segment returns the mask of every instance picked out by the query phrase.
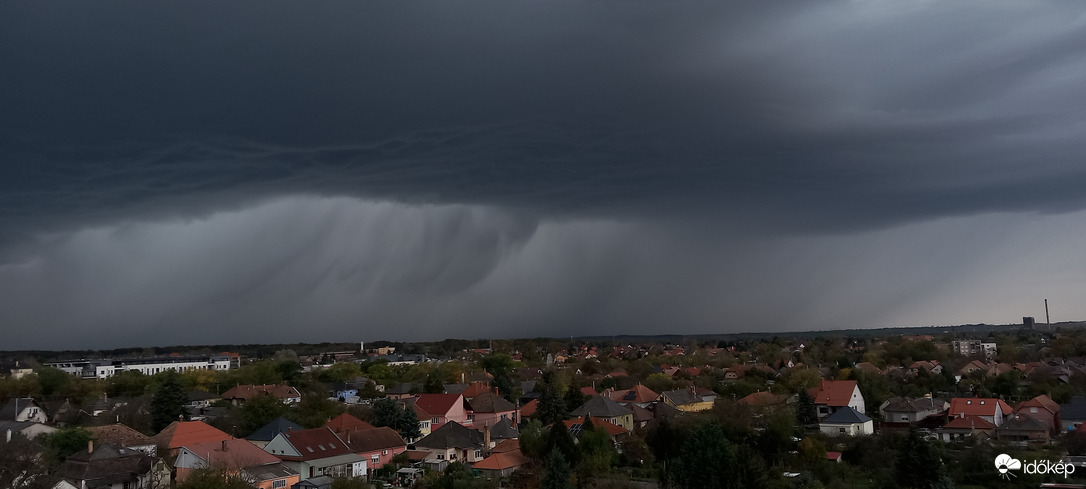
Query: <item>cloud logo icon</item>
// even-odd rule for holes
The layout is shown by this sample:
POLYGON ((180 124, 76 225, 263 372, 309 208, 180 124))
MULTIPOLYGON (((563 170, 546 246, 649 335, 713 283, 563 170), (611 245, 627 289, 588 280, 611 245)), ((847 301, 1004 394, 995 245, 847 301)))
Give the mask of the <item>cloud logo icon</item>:
POLYGON ((995 459, 994 464, 1002 477, 1009 479, 1013 474, 1010 474, 1009 471, 1014 470, 1021 470, 1022 464, 1020 460, 1014 458, 1007 454, 1000 454, 995 459))

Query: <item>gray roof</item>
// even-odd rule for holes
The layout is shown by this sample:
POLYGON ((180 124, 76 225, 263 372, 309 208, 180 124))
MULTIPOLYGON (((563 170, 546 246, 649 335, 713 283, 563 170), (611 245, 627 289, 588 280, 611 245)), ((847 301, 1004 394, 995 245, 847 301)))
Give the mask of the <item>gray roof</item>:
POLYGON ((491 440, 512 439, 519 438, 519 432, 513 425, 511 420, 507 418, 504 418, 490 428, 491 440))
POLYGON ((451 448, 480 448, 483 444, 483 434, 476 430, 465 427, 453 421, 444 424, 430 434, 415 443, 416 447, 436 448, 440 449, 451 448))
POLYGON ((839 409, 822 420, 821 423, 828 424, 844 424, 863 423, 871 420, 871 418, 849 406, 846 406, 839 409))
POLYGON ((578 408, 570 413, 573 416, 581 416, 590 415, 594 417, 598 417, 605 418, 632 414, 631 410, 606 397, 600 396, 594 396, 578 408))
POLYGON ((255 431, 245 438, 248 440, 263 441, 270 441, 279 434, 291 430, 303 430, 303 427, 283 417, 280 417, 255 431))
POLYGON ((914 399, 900 398, 895 398, 882 410, 889 412, 902 412, 913 413, 927 411, 934 409, 942 409, 946 403, 942 399, 930 398, 918 398, 914 399))
POLYGON ((493 393, 487 392, 479 395, 467 402, 474 412, 492 413, 496 413, 515 410, 516 406, 500 396, 493 393))
POLYGON ((27 406, 31 404, 37 405, 32 398, 11 398, 0 410, 0 420, 15 420, 19 412, 27 406))
POLYGON ((1015 415, 1004 421, 1004 422, 1001 426, 997 428, 997 431, 1048 431, 1048 428, 1041 422, 1027 415, 1015 415))
POLYGON ((1086 396, 1073 396, 1069 404, 1060 404, 1060 418, 1063 420, 1086 420, 1086 396))

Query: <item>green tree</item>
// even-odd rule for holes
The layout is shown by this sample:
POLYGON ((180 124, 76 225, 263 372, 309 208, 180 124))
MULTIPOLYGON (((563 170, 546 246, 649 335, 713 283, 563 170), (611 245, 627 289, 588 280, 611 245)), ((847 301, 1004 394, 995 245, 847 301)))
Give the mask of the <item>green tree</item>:
POLYGON ((180 376, 177 372, 171 370, 158 374, 161 381, 152 398, 151 409, 153 431, 158 432, 174 421, 181 419, 187 419, 187 412, 184 407, 188 400, 187 394, 180 381, 180 376))
POLYGON ((46 453, 55 459, 59 463, 71 455, 87 449, 89 441, 94 439, 93 434, 87 430, 81 427, 75 427, 71 428, 67 428, 48 434, 42 435, 43 444, 46 449, 46 453))
POLYGON ((952 489, 954 485, 948 474, 940 456, 932 445, 921 438, 916 430, 910 430, 909 434, 898 447, 896 452, 895 469, 897 476, 897 480, 903 488, 928 489, 952 489))
POLYGON ((239 410, 240 422, 240 428, 245 435, 253 432, 287 413, 289 408, 278 399, 270 395, 257 395, 250 399, 240 406, 239 410))
POLYGON ((818 422, 817 411, 814 399, 805 389, 801 389, 799 393, 795 412, 797 424, 801 426, 809 425, 818 422))
POLYGON ((568 409, 564 401, 560 395, 555 380, 553 371, 548 371, 544 373, 542 381, 537 387, 540 392, 540 396, 537 402, 537 409, 534 416, 544 425, 548 426, 567 417, 568 409))
POLYGON ((402 437, 409 440, 418 438, 421 434, 418 418, 413 408, 401 407, 396 401, 386 398, 382 398, 375 401, 372 406, 374 419, 373 424, 379 427, 383 426, 392 428, 399 432, 402 437))
POLYGON ((545 463, 545 471, 541 480, 541 489, 571 489, 570 476, 571 471, 569 463, 559 449, 556 448, 551 450, 547 456, 545 463))
POLYGON ((444 386, 440 374, 436 369, 427 374, 423 389, 423 393, 428 393, 439 394, 444 392, 444 386))
MULTIPOLYGON (((523 426, 520 430, 519 443, 522 453, 530 457, 541 461, 547 453, 545 449, 546 443, 547 432, 543 424, 537 419, 532 419, 523 426)), ((1086 435, 1082 438, 1086 439, 1086 435)))
POLYGON ((288 411, 286 417, 299 424, 307 428, 317 428, 322 426, 329 420, 343 413, 343 406, 337 402, 315 393, 307 393, 302 396, 302 400, 293 409, 288 411))
POLYGON ((73 381, 72 376, 66 372, 57 368, 51 367, 43 367, 35 371, 41 390, 42 395, 46 397, 63 397, 70 387, 73 381))
POLYGON ((583 485, 597 475, 604 474, 610 471, 613 464, 617 462, 618 454, 614 444, 610 436, 604 428, 594 426, 590 417, 586 417, 578 443, 578 449, 580 453, 580 460, 576 470, 578 477, 579 485, 583 485))
POLYGON ((16 489, 50 489, 56 481, 51 478, 57 467, 56 461, 51 457, 39 457, 40 448, 35 442, 28 439, 20 433, 14 433, 11 440, 6 442, 0 441, 0 487, 16 489))
POLYGON ((692 434, 683 445, 676 474, 680 487, 691 489, 712 487, 726 489, 739 487, 739 481, 736 456, 733 447, 727 440, 722 429, 714 423, 705 423, 692 434))

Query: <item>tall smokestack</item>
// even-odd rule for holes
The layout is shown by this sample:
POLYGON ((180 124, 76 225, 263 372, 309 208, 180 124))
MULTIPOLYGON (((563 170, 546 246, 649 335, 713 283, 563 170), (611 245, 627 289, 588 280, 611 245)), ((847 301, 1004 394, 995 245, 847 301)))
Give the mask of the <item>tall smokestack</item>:
POLYGON ((1049 314, 1048 301, 1046 297, 1044 300, 1045 304, 1046 314, 1046 325, 1050 327, 1051 326, 1049 314))

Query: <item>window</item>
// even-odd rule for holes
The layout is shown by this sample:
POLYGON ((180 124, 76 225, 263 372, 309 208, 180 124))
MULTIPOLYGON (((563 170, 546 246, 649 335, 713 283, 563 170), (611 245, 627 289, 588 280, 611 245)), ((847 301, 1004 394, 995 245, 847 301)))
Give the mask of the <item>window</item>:
POLYGON ((440 453, 438 454, 437 455, 437 459, 440 460, 444 460, 445 458, 445 454, 440 453))
POLYGON ((432 425, 433 424, 438 424, 439 422, 439 418, 435 417, 431 420, 432 425))
POLYGON ((382 450, 382 455, 386 455, 388 454, 388 450, 382 450))
POLYGON ((904 422, 908 422, 908 416, 901 416, 900 419, 901 417, 900 421, 904 422))
POLYGON ((371 463, 375 465, 379 463, 379 456, 375 455, 374 454, 371 458, 371 463))
POLYGON ((845 428, 838 428, 839 433, 845 433, 845 428))
POLYGON ((313 451, 312 447, 307 446, 306 448, 310 453, 314 453, 314 449, 313 451))
POLYGON ((285 488, 286 486, 286 480, 284 479, 280 479, 278 480, 274 480, 272 483, 272 488, 274 489, 285 488))
POLYGON ((334 444, 330 443, 328 444, 329 448, 334 449, 336 448, 334 444))
POLYGON ((475 417, 473 414, 469 414, 467 417, 467 421, 470 421, 468 422, 474 421, 475 417))
POLYGON ((482 453, 481 450, 475 450, 474 458, 480 458, 482 457, 482 453))

